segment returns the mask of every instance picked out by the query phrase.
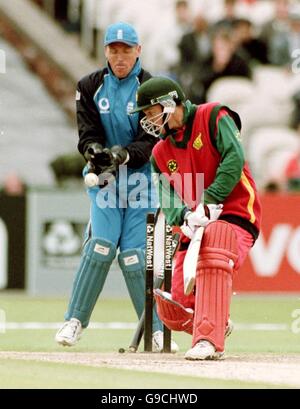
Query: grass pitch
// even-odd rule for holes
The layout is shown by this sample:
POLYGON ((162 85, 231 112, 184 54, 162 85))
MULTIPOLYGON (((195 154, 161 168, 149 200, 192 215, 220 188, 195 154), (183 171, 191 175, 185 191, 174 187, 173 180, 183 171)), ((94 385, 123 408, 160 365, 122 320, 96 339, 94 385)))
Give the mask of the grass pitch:
MULTIPOLYGON (((196 363, 195 376, 188 361, 183 360, 183 352, 189 349, 191 340, 189 335, 182 333, 173 333, 173 337, 179 345, 182 353, 168 363, 168 358, 155 354, 149 357, 139 353, 143 360, 143 365, 134 364, 130 367, 130 356, 126 354, 126 361, 117 352, 120 347, 128 348, 134 329, 88 329, 76 347, 66 349, 56 345, 54 341, 55 329, 7 329, 5 333, 0 333, 0 388, 95 388, 104 389, 127 388, 133 389, 146 388, 249 388, 298 387, 293 381, 289 382, 285 379, 277 379, 275 371, 270 379, 263 374, 257 377, 249 372, 249 376, 230 375, 228 380, 223 376, 226 371, 231 374, 229 365, 235 365, 235 361, 252 360, 252 356, 258 356, 258 361, 264 361, 264 355, 268 358, 266 370, 272 372, 272 361, 274 356, 274 364, 284 356, 290 359, 291 367, 289 371, 300 369, 300 327, 296 321, 297 312, 300 308, 300 296, 247 296, 233 296, 231 315, 237 328, 227 342, 226 349, 227 360, 223 362, 196 363), (5 351, 15 351, 20 354, 16 356, 5 355, 5 351), (168 370, 169 364, 175 366, 173 371, 171 365, 169 373, 162 373, 161 369, 168 370), (215 379, 211 374, 212 368, 216 368, 215 379), (93 357, 94 363, 90 360, 82 361, 86 357, 93 357), (148 358, 149 366, 143 367, 148 358)), ((0 294, 0 310, 5 313, 7 323, 53 323, 63 321, 63 315, 67 303, 67 299, 44 299, 30 298, 23 294, 5 292, 0 294)), ((91 321, 105 323, 114 322, 133 323, 137 320, 129 300, 105 300, 99 299, 91 321)))

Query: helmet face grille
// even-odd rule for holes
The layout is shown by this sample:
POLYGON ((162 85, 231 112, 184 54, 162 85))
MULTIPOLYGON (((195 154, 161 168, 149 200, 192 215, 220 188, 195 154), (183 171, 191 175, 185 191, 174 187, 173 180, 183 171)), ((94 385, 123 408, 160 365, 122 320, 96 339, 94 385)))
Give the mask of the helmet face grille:
MULTIPOLYGON (((140 123, 145 132, 155 137, 160 137, 160 134, 161 135, 165 125, 169 120, 172 113, 168 108, 166 112, 165 109, 162 112, 149 118, 146 117, 146 116, 141 119, 140 123)), ((174 112, 175 108, 173 111, 174 112)))
POLYGON ((160 137, 165 126, 169 120, 171 115, 175 112, 176 107, 176 103, 169 95, 160 98, 160 102, 156 102, 152 105, 160 104, 163 108, 162 112, 155 115, 150 118, 145 117, 140 121, 141 125, 145 132, 156 137, 160 137))

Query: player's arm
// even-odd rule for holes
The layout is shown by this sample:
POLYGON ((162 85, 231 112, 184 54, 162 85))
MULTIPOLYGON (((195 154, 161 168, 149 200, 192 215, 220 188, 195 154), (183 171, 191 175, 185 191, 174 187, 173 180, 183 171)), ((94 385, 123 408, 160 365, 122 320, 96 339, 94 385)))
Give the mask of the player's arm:
POLYGON ((186 206, 186 205, 178 195, 173 187, 168 180, 160 170, 153 156, 151 156, 151 163, 153 179, 155 184, 159 199, 160 206, 164 213, 167 221, 171 225, 182 225, 184 218, 184 216, 189 209, 186 206))
MULTIPOLYGON (((138 116, 138 126, 135 138, 130 144, 125 147, 125 149, 128 154, 127 158, 126 163, 130 168, 137 169, 139 168, 149 161, 154 145, 159 141, 154 137, 146 133, 141 126, 140 122, 145 113, 141 112, 138 114, 132 114, 138 116)), ((151 78, 151 74, 146 70, 142 69, 139 75, 139 82, 142 83, 151 78)), ((124 151, 122 156, 125 157, 125 153, 124 151)))
POLYGON ((93 99, 94 93, 97 88, 98 82, 99 82, 100 72, 97 72, 85 77, 78 82, 76 93, 76 113, 79 137, 78 148, 79 152, 84 155, 90 145, 94 143, 97 143, 103 146, 105 145, 105 133, 96 107, 93 99))
POLYGON ((120 145, 116 145, 108 149, 104 149, 104 151, 109 151, 114 162, 116 167, 120 165, 126 165, 133 169, 137 169, 141 167, 149 161, 153 147, 157 141, 157 138, 154 137, 145 133, 139 125, 139 132, 135 140, 130 144, 124 147, 120 145))
POLYGON ((158 139, 153 136, 146 133, 142 128, 140 124, 140 121, 143 115, 143 113, 139 115, 138 128, 137 135, 134 141, 130 144, 125 147, 129 155, 129 159, 127 163, 128 167, 136 169, 139 168, 149 161, 153 147, 157 143, 158 139))
POLYGON ((204 198, 205 204, 210 203, 223 203, 224 201, 230 194, 240 180, 245 161, 242 145, 239 140, 239 131, 234 121, 228 113, 219 119, 217 126, 217 133, 215 141, 215 145, 221 156, 221 161, 216 173, 215 181, 206 189, 204 198))

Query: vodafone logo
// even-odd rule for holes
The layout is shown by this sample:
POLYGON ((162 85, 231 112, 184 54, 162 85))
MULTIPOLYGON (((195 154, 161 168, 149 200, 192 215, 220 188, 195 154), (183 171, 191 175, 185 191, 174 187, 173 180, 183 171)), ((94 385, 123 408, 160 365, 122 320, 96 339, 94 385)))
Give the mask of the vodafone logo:
POLYGON ((297 273, 300 274, 300 226, 294 227, 289 224, 275 224, 267 241, 262 231, 255 245, 249 255, 253 265, 254 269, 256 275, 262 277, 273 277, 277 275, 285 257, 290 267, 297 273))
POLYGON ((100 109, 100 113, 103 114, 110 113, 110 104, 108 99, 106 98, 101 98, 98 103, 98 105, 100 109))

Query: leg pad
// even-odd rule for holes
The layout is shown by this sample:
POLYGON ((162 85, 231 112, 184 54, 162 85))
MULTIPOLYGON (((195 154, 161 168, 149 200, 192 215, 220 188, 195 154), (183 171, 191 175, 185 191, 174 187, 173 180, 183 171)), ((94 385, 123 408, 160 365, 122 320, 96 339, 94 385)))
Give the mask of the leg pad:
POLYGON ((235 232, 229 223, 222 221, 216 221, 207 226, 203 239, 197 269, 196 285, 195 304, 195 315, 193 333, 193 346, 202 339, 210 341, 216 347, 217 351, 223 351, 226 327, 229 317, 229 308, 231 299, 232 287, 232 276, 235 263, 238 257, 238 250, 235 232))

